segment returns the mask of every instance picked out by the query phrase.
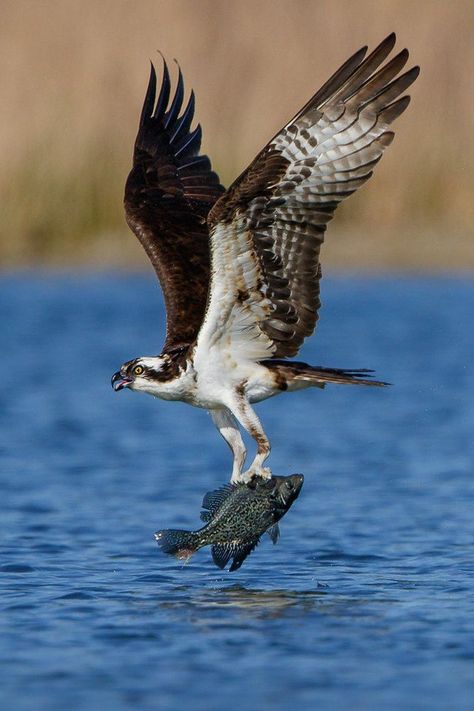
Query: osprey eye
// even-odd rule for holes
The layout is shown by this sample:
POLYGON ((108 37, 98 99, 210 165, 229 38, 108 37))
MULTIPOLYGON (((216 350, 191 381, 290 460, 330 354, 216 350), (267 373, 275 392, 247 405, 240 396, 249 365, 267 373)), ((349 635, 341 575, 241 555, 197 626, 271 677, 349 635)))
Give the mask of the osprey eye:
POLYGON ((133 372, 135 375, 139 375, 143 374, 144 370, 144 368, 140 365, 138 365, 134 367, 133 372))

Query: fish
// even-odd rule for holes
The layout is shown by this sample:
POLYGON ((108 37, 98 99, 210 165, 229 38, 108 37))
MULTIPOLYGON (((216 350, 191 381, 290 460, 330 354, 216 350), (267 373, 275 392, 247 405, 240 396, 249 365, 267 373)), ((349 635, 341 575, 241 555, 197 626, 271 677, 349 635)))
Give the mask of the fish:
POLYGON ((249 483, 227 484, 220 488, 205 495, 202 504, 201 520, 207 524, 196 531, 166 529, 155 532, 155 539, 164 553, 175 556, 186 563, 196 551, 205 546, 212 545, 211 552, 214 563, 222 570, 232 558, 229 573, 238 570, 244 561, 257 545, 262 535, 267 532, 275 545, 280 536, 278 522, 288 511, 300 493, 304 479, 303 475, 296 474, 288 476, 274 476, 270 479, 255 477, 249 483))

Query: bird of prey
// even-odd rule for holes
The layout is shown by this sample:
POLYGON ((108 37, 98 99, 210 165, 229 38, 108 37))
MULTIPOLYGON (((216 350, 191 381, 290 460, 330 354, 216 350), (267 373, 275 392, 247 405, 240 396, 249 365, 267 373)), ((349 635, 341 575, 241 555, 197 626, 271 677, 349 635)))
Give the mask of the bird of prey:
POLYGON ((135 358, 123 364, 111 379, 115 391, 127 388, 167 400, 179 400, 209 411, 214 423, 233 452, 232 482, 248 481, 254 476, 271 478, 271 470, 264 466, 271 446, 252 404, 286 391, 291 392, 313 386, 323 388, 328 382, 380 386, 385 384, 371 379, 371 371, 328 368, 286 360, 297 354, 304 340, 313 333, 318 317, 321 270, 319 256, 327 225, 339 203, 367 181, 394 135, 390 126, 408 106, 410 97, 403 94, 420 73, 417 66, 401 74, 409 56, 406 48, 387 61, 396 39, 392 33, 367 56, 367 46, 352 55, 263 149, 226 191, 222 186, 207 156, 200 154, 201 126, 191 129, 195 102, 193 92, 183 109, 184 87, 180 69, 174 96, 170 99, 171 78, 165 61, 158 99, 156 75, 153 64, 135 143, 132 168, 126 183, 124 202, 127 222, 149 256, 163 289, 167 315, 166 339, 160 355, 135 358), (256 441, 256 455, 247 472, 243 470, 246 453, 239 425, 256 441))

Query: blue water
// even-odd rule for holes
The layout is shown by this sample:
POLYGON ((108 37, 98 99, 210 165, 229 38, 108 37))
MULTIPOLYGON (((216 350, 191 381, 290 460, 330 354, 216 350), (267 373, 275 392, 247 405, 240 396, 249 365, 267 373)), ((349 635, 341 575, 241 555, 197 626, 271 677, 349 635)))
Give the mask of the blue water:
POLYGON ((0 561, 0 707, 7 710, 236 709, 472 709, 474 701, 474 337, 474 279, 325 277, 324 306, 316 337, 304 348, 303 357, 316 364, 345 367, 372 367, 395 386, 385 390, 339 386, 282 396, 257 407, 273 444, 270 463, 275 473, 304 472, 303 493, 281 524, 282 538, 275 548, 267 538, 233 575, 213 566, 208 548, 199 552, 186 567, 160 554, 152 536, 157 527, 197 527, 202 494, 227 480, 231 456, 204 411, 110 388, 110 376, 125 359, 160 350, 163 329, 159 293, 153 277, 33 274, 3 276, 0 281, 0 317, 2 327, 0 409, 1 556, 0 561))

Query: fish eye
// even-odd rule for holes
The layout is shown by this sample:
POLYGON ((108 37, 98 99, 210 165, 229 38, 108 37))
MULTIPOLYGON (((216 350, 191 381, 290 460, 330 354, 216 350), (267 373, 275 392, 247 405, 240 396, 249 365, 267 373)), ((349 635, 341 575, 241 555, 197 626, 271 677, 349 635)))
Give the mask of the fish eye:
POLYGON ((138 375, 138 376, 143 374, 144 370, 143 366, 139 365, 138 365, 134 367, 133 370, 134 375, 138 375))

